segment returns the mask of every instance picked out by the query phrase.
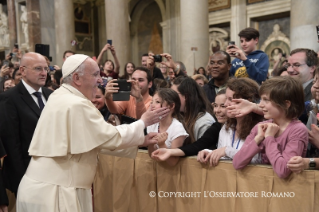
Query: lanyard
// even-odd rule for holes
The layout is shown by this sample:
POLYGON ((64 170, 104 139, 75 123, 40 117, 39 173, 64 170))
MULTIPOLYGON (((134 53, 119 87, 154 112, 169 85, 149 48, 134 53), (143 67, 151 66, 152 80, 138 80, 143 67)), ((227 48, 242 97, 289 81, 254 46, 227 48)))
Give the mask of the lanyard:
MULTIPOLYGON (((233 147, 235 135, 236 130, 234 130, 232 142, 232 147, 233 147)), ((238 149, 239 144, 241 139, 239 139, 237 145, 236 149, 238 149)))

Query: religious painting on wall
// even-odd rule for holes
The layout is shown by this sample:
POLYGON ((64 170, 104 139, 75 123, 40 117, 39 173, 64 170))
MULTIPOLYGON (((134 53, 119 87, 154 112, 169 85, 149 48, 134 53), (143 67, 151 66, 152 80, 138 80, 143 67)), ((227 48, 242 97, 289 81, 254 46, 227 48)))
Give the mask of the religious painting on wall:
POLYGON ((230 8, 231 4, 230 0, 209 0, 208 3, 209 10, 210 12, 219 10, 224 9, 226 9, 230 8))

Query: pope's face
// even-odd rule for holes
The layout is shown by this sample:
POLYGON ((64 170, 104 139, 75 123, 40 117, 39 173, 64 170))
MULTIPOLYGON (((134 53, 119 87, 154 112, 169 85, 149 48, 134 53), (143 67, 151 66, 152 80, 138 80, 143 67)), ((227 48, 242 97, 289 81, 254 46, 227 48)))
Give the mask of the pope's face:
POLYGON ((90 100, 94 98, 96 94, 97 89, 96 89, 99 84, 102 83, 102 79, 100 75, 100 70, 97 64, 93 59, 90 58, 85 61, 86 64, 85 65, 84 75, 80 76, 81 86, 81 90, 82 94, 90 100))

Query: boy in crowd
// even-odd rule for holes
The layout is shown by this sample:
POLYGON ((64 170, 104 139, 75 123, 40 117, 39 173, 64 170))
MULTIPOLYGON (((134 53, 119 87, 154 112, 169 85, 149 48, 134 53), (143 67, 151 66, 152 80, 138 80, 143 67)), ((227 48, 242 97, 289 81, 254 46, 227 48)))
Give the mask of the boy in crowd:
POLYGON ((238 48, 235 44, 228 46, 226 52, 231 56, 236 58, 232 62, 232 66, 230 72, 233 75, 238 78, 241 77, 248 77, 256 81, 260 84, 266 80, 268 72, 269 64, 269 60, 267 55, 263 51, 257 50, 257 45, 259 41, 259 33, 257 29, 251 28, 246 28, 241 31, 238 35, 240 38, 240 43, 242 50, 238 48))

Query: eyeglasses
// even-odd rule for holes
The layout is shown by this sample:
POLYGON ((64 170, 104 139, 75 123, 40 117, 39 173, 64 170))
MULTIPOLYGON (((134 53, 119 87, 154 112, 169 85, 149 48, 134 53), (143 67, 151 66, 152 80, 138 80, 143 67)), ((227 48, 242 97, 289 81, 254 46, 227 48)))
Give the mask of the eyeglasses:
POLYGON ((303 65, 308 65, 306 64, 286 64, 285 67, 287 69, 291 66, 294 70, 294 66, 296 68, 298 68, 303 65))
MULTIPOLYGON (((42 72, 44 69, 45 72, 49 72, 50 71, 49 67, 42 67, 38 66, 40 67, 35 67, 30 69, 37 71, 35 72, 42 72)), ((30 67, 23 66, 23 67, 28 68, 30 67)))

